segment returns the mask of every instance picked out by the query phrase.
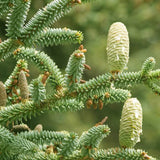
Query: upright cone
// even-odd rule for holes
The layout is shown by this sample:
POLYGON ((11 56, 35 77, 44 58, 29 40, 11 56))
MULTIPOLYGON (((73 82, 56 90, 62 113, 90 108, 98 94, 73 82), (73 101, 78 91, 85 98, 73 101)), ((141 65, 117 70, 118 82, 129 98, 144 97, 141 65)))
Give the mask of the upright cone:
POLYGON ((132 147, 134 147, 136 143, 140 141, 140 135, 142 132, 142 108, 140 102, 136 99, 138 98, 129 98, 125 103, 123 107, 120 123, 119 140, 121 146, 125 148, 132 147))
POLYGON ((109 68, 112 73, 122 72, 125 68, 127 65, 129 58, 129 39, 127 30, 124 24, 120 22, 116 22, 111 25, 109 30, 107 42, 107 49, 106 47, 107 52, 107 56, 108 60, 109 68))
POLYGON ((7 97, 6 90, 4 85, 0 80, 0 106, 5 106, 7 101, 7 97))
POLYGON ((29 98, 29 93, 28 84, 24 71, 20 71, 19 76, 18 82, 19 80, 18 84, 20 89, 20 93, 22 100, 25 100, 29 98))

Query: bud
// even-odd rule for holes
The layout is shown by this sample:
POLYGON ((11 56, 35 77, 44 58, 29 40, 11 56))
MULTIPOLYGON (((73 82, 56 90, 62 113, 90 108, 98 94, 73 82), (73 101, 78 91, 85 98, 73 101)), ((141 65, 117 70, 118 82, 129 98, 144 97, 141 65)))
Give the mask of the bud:
POLYGON ((37 126, 33 129, 36 131, 41 132, 43 130, 43 126, 41 124, 37 124, 39 125, 35 125, 37 126))
POLYGON ((7 101, 7 97, 6 90, 4 85, 0 80, 0 106, 5 106, 7 101))
POLYGON ((124 147, 134 147, 137 142, 140 142, 140 135, 142 132, 142 108, 140 102, 136 99, 138 98, 129 98, 125 103, 123 107, 122 112, 120 123, 119 140, 121 146, 124 147))
POLYGON ((28 99, 29 97, 29 92, 27 80, 25 75, 24 71, 20 71, 19 76, 18 82, 19 80, 18 84, 20 89, 20 93, 22 100, 28 99))
POLYGON ((117 22, 112 24, 109 30, 107 42, 107 49, 106 47, 107 52, 108 62, 110 70, 112 73, 119 72, 123 71, 125 68, 128 62, 129 56, 129 39, 127 30, 124 24, 120 22, 117 22))

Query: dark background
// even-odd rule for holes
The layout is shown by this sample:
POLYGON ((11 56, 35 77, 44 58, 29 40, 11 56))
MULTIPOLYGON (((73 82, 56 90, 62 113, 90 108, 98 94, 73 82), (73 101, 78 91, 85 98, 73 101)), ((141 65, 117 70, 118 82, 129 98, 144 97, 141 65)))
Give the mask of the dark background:
MULTIPOLYGON (((65 27, 76 30, 81 30, 84 34, 83 46, 89 51, 86 54, 87 63, 92 67, 92 71, 85 71, 83 79, 87 80, 98 75, 108 72, 106 53, 105 47, 106 48, 107 35, 109 27, 113 22, 119 21, 124 23, 128 29, 130 40, 130 59, 128 65, 128 71, 136 71, 140 70, 141 66, 145 59, 151 56, 157 60, 156 68, 160 68, 160 1, 156 0, 128 0, 130 1, 122 0, 98 0, 93 3, 78 6, 73 9, 72 12, 52 26, 56 28, 62 27, 61 28, 65 27)), ((23 123, 28 123, 32 130, 37 123, 43 124, 45 130, 65 130, 78 132, 80 136, 83 130, 87 130, 108 115, 107 123, 111 129, 111 133, 109 137, 104 140, 102 144, 102 148, 114 147, 119 145, 118 141, 119 121, 123 104, 109 104, 103 108, 103 110, 85 109, 78 112, 70 113, 58 113, 48 112, 29 121, 23 123)), ((145 150, 150 154, 154 156, 160 156, 160 97, 152 93, 152 91, 145 86, 137 85, 131 91, 133 97, 137 97, 141 103, 143 108, 143 134, 141 137, 141 142, 136 145, 136 148, 141 148, 145 150)), ((64 72, 69 57, 72 52, 80 46, 78 45, 66 45, 64 46, 56 46, 44 48, 39 48, 40 50, 44 50, 56 63, 61 69, 64 72)), ((0 64, 0 80, 4 82, 12 71, 16 62, 11 58, 0 64)), ((37 10, 45 5, 50 0, 32 0, 31 9, 28 18, 29 20, 37 10)), ((5 34, 5 18, 0 18, 0 36, 2 40, 6 39, 5 34)), ((30 65, 30 77, 28 81, 36 77, 38 71, 34 66, 30 65)))

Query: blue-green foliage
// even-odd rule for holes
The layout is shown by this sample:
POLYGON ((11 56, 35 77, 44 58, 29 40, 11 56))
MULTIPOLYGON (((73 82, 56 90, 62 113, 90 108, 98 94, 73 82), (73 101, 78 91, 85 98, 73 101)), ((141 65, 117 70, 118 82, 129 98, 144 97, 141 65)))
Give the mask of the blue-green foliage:
MULTIPOLYGON (((155 63, 154 58, 150 57, 144 63, 140 71, 136 72, 125 72, 112 74, 106 73, 91 79, 85 82, 81 79, 85 68, 85 55, 86 49, 83 49, 83 45, 73 52, 70 57, 64 74, 47 54, 32 48, 35 45, 43 46, 64 44, 68 43, 77 44, 81 43, 83 39, 83 35, 80 31, 76 31, 65 28, 50 28, 50 26, 70 11, 72 7, 76 4, 92 1, 93 0, 55 0, 48 3, 45 7, 41 9, 25 24, 31 0, 0 0, 0 16, 5 13, 8 13, 7 20, 7 33, 8 39, 0 43, 0 62, 12 55, 17 61, 17 65, 5 83, 6 90, 8 95, 8 102, 7 106, 0 106, 0 125, 8 125, 26 121, 32 117, 49 110, 56 112, 75 111, 83 109, 85 105, 89 108, 92 105, 95 109, 98 104, 100 109, 103 109, 103 104, 125 102, 131 95, 129 90, 125 90, 125 88, 130 88, 137 84, 146 84, 156 93, 160 94, 160 89, 158 85, 160 74, 160 70, 153 70, 155 63), (24 101, 20 94, 20 88, 18 76, 22 70, 24 77, 29 76, 27 66, 30 62, 34 64, 38 67, 41 73, 38 78, 34 79, 30 82, 30 94, 24 101), (48 93, 47 83, 50 83, 49 94, 48 93)), ((99 146, 101 142, 110 132, 110 128, 102 122, 85 132, 79 137, 76 133, 63 131, 62 132, 48 131, 29 131, 15 135, 9 131, 11 127, 5 128, 0 126, 0 156, 2 160, 25 159, 37 160, 68 159, 90 159, 136 159, 140 160, 147 159, 152 159, 144 151, 133 149, 122 149, 122 148, 106 150, 100 150, 99 146)))

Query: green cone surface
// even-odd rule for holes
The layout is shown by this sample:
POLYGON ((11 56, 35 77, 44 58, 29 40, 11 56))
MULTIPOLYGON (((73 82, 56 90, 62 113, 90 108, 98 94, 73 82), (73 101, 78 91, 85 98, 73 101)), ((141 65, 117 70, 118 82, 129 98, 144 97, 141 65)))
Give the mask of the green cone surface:
POLYGON ((120 22, 116 22, 111 25, 109 30, 107 42, 107 49, 106 47, 107 52, 108 62, 110 71, 113 72, 120 72, 124 70, 128 62, 129 56, 129 39, 127 30, 124 24, 120 22))
POLYGON ((134 147, 136 143, 140 141, 140 135, 142 132, 142 108, 140 102, 135 98, 129 98, 125 103, 123 107, 120 123, 119 140, 121 146, 124 147, 134 147))

